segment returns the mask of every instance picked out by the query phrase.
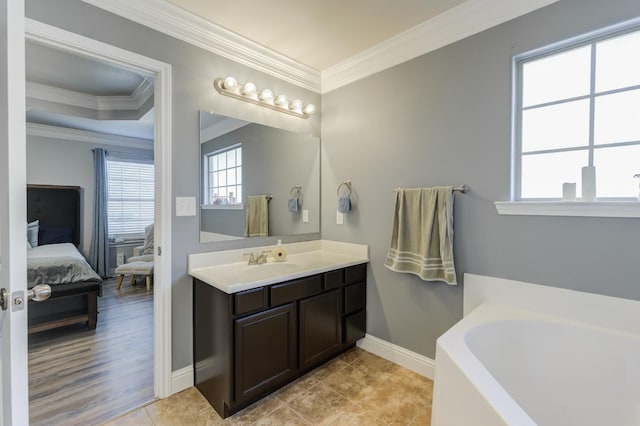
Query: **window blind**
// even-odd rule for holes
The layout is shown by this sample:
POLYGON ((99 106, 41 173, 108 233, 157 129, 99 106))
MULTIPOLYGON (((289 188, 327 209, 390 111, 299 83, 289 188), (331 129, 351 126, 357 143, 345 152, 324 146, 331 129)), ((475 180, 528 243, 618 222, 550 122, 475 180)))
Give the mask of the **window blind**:
POLYGON ((154 166, 145 162, 134 162, 129 159, 110 158, 107 159, 108 197, 108 229, 110 238, 135 238, 144 236, 144 228, 154 221, 154 166))

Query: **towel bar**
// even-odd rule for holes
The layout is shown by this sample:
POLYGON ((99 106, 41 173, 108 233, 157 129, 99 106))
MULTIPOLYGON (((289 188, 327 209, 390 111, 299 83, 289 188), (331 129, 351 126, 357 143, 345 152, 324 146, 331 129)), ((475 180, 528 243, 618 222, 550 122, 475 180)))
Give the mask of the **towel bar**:
MULTIPOLYGON (((453 187, 453 191, 455 191, 463 193, 467 193, 470 189, 470 188, 467 184, 464 184, 460 185, 453 187)), ((401 187, 399 187, 393 190, 396 192, 401 189, 404 189, 401 187)))

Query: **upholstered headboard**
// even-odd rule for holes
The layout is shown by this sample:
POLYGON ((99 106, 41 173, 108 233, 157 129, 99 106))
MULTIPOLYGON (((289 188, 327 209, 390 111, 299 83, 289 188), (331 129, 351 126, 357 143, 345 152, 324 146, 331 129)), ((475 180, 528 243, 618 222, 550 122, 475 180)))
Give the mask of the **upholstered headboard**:
POLYGON ((27 217, 28 223, 39 219, 40 229, 70 229, 72 233, 72 240, 75 245, 79 246, 81 239, 81 186, 31 185, 27 185, 27 217))

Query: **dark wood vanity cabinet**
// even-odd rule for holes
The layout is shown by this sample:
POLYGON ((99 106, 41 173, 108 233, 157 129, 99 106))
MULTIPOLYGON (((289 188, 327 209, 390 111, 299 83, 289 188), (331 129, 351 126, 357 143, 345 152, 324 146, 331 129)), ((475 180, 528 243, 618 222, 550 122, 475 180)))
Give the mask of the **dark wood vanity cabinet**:
POLYGON ((364 336, 366 323, 366 263, 299 279, 257 288, 233 294, 228 294, 194 278, 193 304, 194 354, 195 384, 220 415, 225 418, 355 345, 356 340, 364 336))
POLYGON ((341 292, 337 289, 299 301, 300 366, 303 370, 327 360, 339 353, 342 347, 341 304, 341 292))
POLYGON ((245 401, 269 389, 275 384, 285 381, 294 375, 297 371, 297 346, 296 307, 294 303, 291 303, 235 320, 234 319, 235 337, 235 401, 245 401))

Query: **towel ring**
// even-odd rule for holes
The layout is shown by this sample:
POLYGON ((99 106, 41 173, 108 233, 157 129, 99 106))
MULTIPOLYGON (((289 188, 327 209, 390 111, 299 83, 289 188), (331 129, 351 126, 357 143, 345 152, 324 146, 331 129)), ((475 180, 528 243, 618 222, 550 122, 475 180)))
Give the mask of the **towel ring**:
POLYGON ((350 180, 346 180, 348 181, 343 182, 338 186, 337 191, 337 195, 340 196, 340 191, 343 186, 346 186, 349 192, 345 195, 349 196, 351 195, 352 189, 352 185, 350 180))
POLYGON ((299 196, 301 193, 302 186, 300 185, 295 185, 297 186, 293 186, 290 191, 290 196, 292 196, 296 194, 299 196))

